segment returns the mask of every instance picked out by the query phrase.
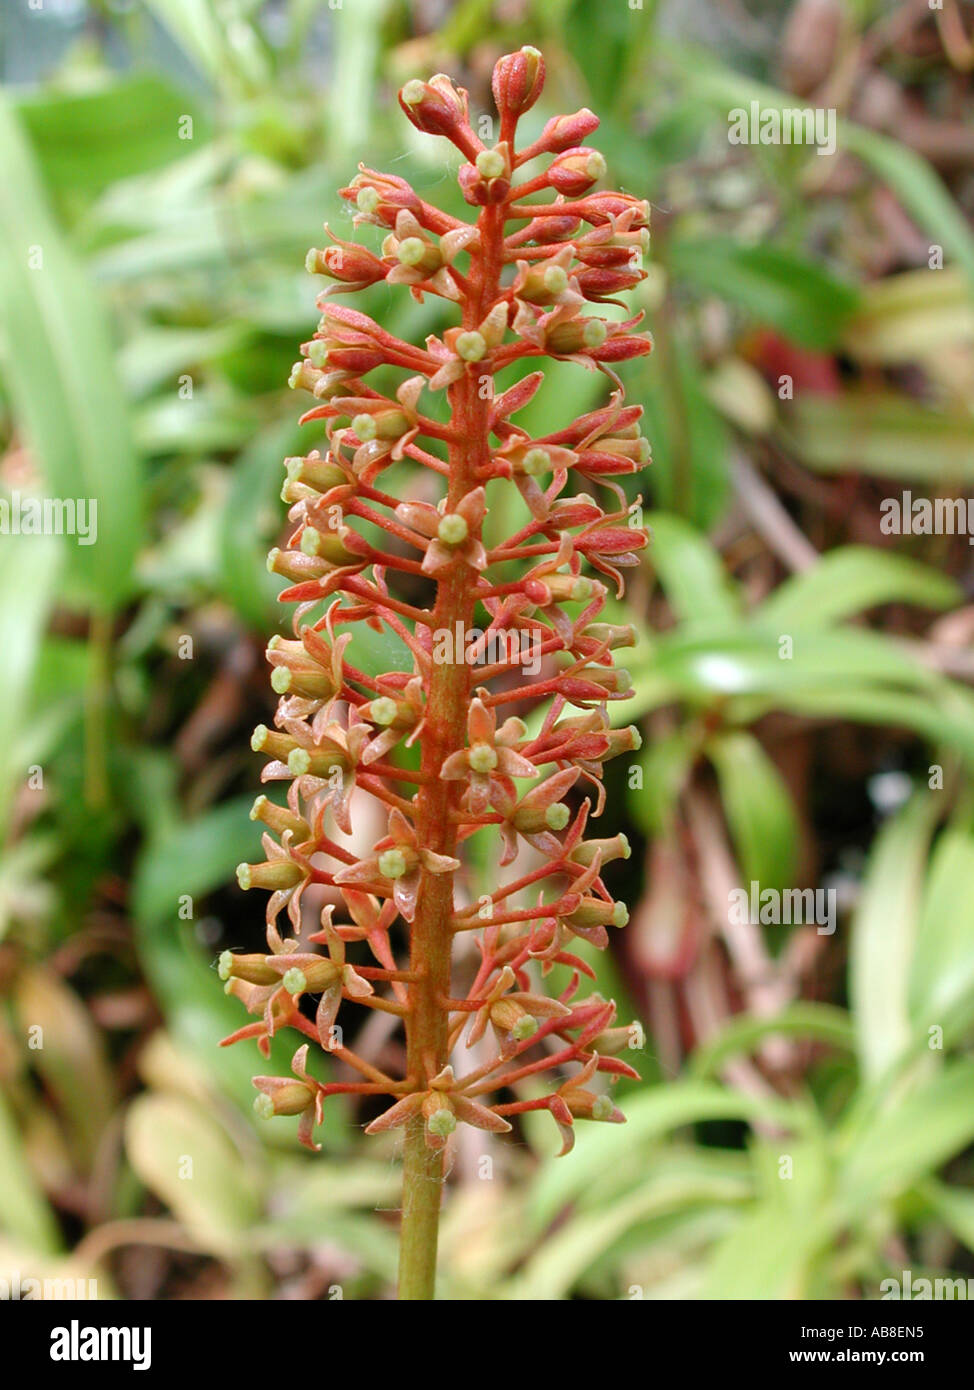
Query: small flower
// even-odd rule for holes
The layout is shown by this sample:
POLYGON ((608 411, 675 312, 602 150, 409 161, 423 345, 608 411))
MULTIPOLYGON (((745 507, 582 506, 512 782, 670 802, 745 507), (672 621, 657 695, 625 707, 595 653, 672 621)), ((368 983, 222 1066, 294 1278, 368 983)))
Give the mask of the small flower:
POLYGON ((599 1061, 598 1054, 593 1054, 581 1071, 548 1097, 547 1105, 562 1134, 563 1146, 559 1156, 563 1156, 574 1148, 574 1119, 579 1118, 612 1123, 625 1123, 625 1116, 606 1095, 599 1095, 586 1089, 586 1084, 595 1074, 599 1061))
POLYGON ((487 553, 478 535, 486 510, 484 489, 478 487, 466 495, 452 512, 421 503, 402 503, 396 509, 397 517, 429 539, 425 552, 422 568, 425 575, 436 576, 461 561, 479 572, 487 567, 487 553))
POLYGON ((373 986, 359 975, 345 959, 345 943, 331 925, 331 907, 322 913, 323 930, 311 939, 327 943, 329 955, 325 956, 306 952, 284 952, 266 958, 266 964, 280 978, 284 988, 296 1002, 303 993, 320 994, 315 1020, 319 1040, 324 1048, 330 1048, 331 1033, 344 993, 358 1000, 374 994, 373 986))
POLYGON ((562 800, 579 776, 579 768, 569 768, 553 774, 533 788, 518 801, 507 795, 506 789, 500 788, 494 803, 505 818, 500 828, 504 843, 504 852, 500 862, 502 867, 513 861, 517 854, 519 836, 548 857, 557 858, 562 855, 563 848, 555 833, 565 830, 571 818, 570 808, 562 800))
POLYGON ((375 1134, 403 1126, 414 1116, 423 1113, 427 1146, 433 1149, 442 1149, 458 1120, 479 1129, 500 1133, 510 1132, 511 1123, 490 1109, 463 1095, 452 1068, 448 1065, 432 1079, 427 1091, 411 1093, 396 1103, 365 1128, 367 1134, 375 1134))
POLYGON ((467 723, 469 746, 451 755, 443 763, 439 774, 443 780, 467 779, 468 785, 465 799, 470 810, 476 815, 482 814, 499 797, 516 798, 512 777, 533 777, 538 774, 535 765, 516 751, 515 745, 522 741, 526 733, 526 726, 518 718, 509 718, 498 729, 495 711, 482 703, 487 691, 482 690, 471 700, 467 723))
POLYGON ((264 1076, 253 1077, 253 1083, 259 1093, 254 1102, 254 1110, 262 1118, 269 1118, 275 1115, 300 1115, 298 1134, 300 1142, 312 1150, 319 1151, 322 1145, 313 1142, 313 1129, 322 1119, 323 1092, 320 1085, 306 1070, 308 1047, 306 1043, 295 1052, 292 1062, 292 1069, 298 1081, 286 1077, 264 1076))
POLYGON ((359 885, 385 896, 391 896, 407 922, 414 921, 422 868, 435 875, 453 872, 460 867, 460 861, 450 856, 441 855, 419 846, 415 830, 399 810, 393 810, 389 817, 389 834, 378 842, 375 855, 358 861, 334 874, 338 885, 359 885))
POLYGON ((413 676, 398 694, 382 694, 358 708, 358 716, 381 728, 383 732, 369 742, 362 755, 362 764, 367 765, 385 756, 408 734, 404 741, 407 747, 411 746, 420 735, 424 724, 425 706, 421 679, 413 676))
POLYGON ((552 1019, 570 1018, 571 1011, 566 1005, 549 997, 515 989, 516 977, 510 966, 504 966, 471 1023, 466 1046, 471 1047, 482 1038, 489 1022, 504 1056, 511 1055, 523 1044, 535 1037, 542 1023, 552 1019))

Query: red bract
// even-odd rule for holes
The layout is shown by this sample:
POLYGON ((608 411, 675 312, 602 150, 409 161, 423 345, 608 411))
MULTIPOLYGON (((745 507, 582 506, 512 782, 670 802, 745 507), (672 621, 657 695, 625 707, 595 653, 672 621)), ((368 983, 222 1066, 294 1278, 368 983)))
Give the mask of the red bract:
POLYGON ((603 865, 628 854, 626 838, 584 839, 587 820, 602 811, 604 761, 640 745, 636 729, 612 729, 607 709, 630 694, 630 674, 614 665, 613 650, 633 644, 633 629, 600 621, 610 584, 622 593, 622 568, 636 564, 647 539, 615 478, 640 469, 650 452, 611 365, 651 350, 635 319, 602 318, 585 308, 640 281, 647 206, 628 195, 587 191, 605 172, 601 154, 581 143, 598 125, 590 111, 550 119, 537 140, 518 154, 515 127, 541 94, 545 63, 534 48, 501 58, 492 83, 501 117, 500 142, 486 149, 469 125, 467 97, 444 76, 406 84, 399 103, 419 130, 449 138, 466 157, 458 178, 477 219, 466 224, 424 202, 402 178, 363 167, 342 196, 355 205, 355 221, 387 229, 378 254, 342 240, 308 254, 308 270, 330 277, 318 330, 303 346, 290 383, 317 400, 302 419, 326 422, 327 448, 286 460, 290 534, 268 565, 291 582, 281 599, 296 604, 293 639, 273 638, 267 651, 278 704, 274 729, 258 728, 252 746, 268 758, 262 780, 287 783, 286 806, 259 797, 253 816, 266 824, 264 864, 240 866, 240 886, 268 889, 268 955, 223 956, 226 985, 258 1019, 227 1040, 254 1038, 267 1055, 271 1036, 293 1029, 300 1039, 291 1077, 257 1077, 259 1113, 300 1116, 300 1136, 309 1146, 329 1095, 387 1097, 369 1132, 405 1129, 401 1296, 431 1297, 444 1148, 458 1122, 501 1133, 522 1110, 548 1109, 569 1147, 576 1120, 621 1121, 604 1085, 634 1071, 616 1055, 625 1045, 610 1000, 575 997, 590 968, 575 952, 579 941, 602 948, 628 915, 603 882, 603 865), (545 379, 532 365, 547 354, 604 374, 611 387, 607 404, 538 439, 516 421, 545 379), (435 294, 454 307, 455 323, 422 345, 407 343, 330 296, 365 289, 381 280, 419 299, 435 294), (405 1028, 406 1063, 392 1076, 342 1044, 341 1005, 348 1000, 395 1015, 405 1028), (496 859, 515 868, 473 906, 463 863, 464 842, 485 826, 496 836, 496 859), (390 633, 404 650, 394 669, 373 676, 355 664, 354 632, 363 625, 390 633), (367 796, 382 805, 386 831, 360 855, 331 838, 331 824, 354 836, 357 806, 367 796), (474 932, 481 961, 467 992, 455 996, 450 973, 453 941, 474 932), (490 526, 491 483, 519 490, 520 530, 501 536, 490 526), (385 469, 406 460, 432 477, 401 498, 383 487, 385 469), (318 1081, 306 1063, 310 1045, 332 1052, 358 1080, 318 1081), (304 922, 311 885, 325 885, 335 902, 309 936, 304 922), (556 1000, 538 991, 554 964, 569 966, 571 981, 556 1000), (377 366, 400 374, 388 396, 369 383, 377 366), (547 153, 548 171, 518 183, 517 169, 547 153), (472 1042, 488 1050, 464 1071, 472 1042), (291 935, 281 936, 278 919, 286 907, 291 935), (409 962, 396 960, 400 941, 409 942, 409 962))

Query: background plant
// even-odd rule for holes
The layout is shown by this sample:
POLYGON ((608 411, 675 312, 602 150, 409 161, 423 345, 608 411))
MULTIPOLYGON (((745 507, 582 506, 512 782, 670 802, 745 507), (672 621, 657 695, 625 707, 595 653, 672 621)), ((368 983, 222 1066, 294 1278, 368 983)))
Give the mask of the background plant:
MULTIPOLYGON (((492 1182, 460 1151, 444 1219, 443 1292, 472 1297, 739 1295, 875 1296, 879 1277, 907 1266, 969 1273, 971 1099, 970 550, 964 539, 883 536, 878 502, 902 490, 967 494, 971 454, 970 139, 956 26, 891 5, 836 6, 809 30, 809 7, 627 6, 452 6, 437 29, 419 7, 355 4, 240 12, 231 30, 204 4, 87 10, 68 22, 16 14, 8 21, 0 230, 6 487, 43 472, 58 495, 97 495, 102 545, 3 537, 5 774, 2 1222, 10 1263, 75 1261, 129 1293, 377 1295, 395 1278, 394 1177, 336 1111, 314 1160, 251 1118, 250 1059, 214 1044, 241 1021, 211 971, 220 950, 261 948, 247 900, 222 887, 237 861, 257 859, 250 729, 271 717, 261 654, 278 586, 253 579, 284 529, 278 460, 301 447, 282 382, 314 309, 301 261, 324 220, 345 226, 335 193, 361 149, 440 198, 445 171, 390 113, 394 89, 419 72, 455 71, 482 111, 495 57, 528 42, 545 49, 550 79, 536 127, 559 109, 599 109, 601 150, 622 186, 653 202, 651 277, 629 296, 653 321, 658 352, 622 369, 630 399, 646 405, 653 544, 616 620, 640 629, 630 666, 643 704, 643 791, 610 774, 603 834, 626 831, 635 851, 613 880, 616 895, 639 907, 612 958, 592 957, 598 989, 647 1026, 641 1081, 619 1091, 628 1126, 593 1127, 559 1166, 547 1130, 525 1121, 523 1148, 496 1150, 492 1182), (774 927, 729 939, 718 908, 728 882, 835 884, 844 907, 833 939, 774 927), (727 109, 788 94, 840 109, 839 162, 789 148, 728 146, 727 109), (23 243, 45 246, 45 275, 23 276, 23 243), (178 1180, 178 1155, 198 1154, 194 1182, 178 1180), (928 269, 931 244, 944 246, 945 270, 928 269), (32 1024, 45 1027, 45 1049, 26 1046, 32 1024), (930 1023, 944 1027, 943 1050, 928 1048, 930 1023), (173 137, 189 113, 193 139, 173 137)), ((580 412, 603 404, 597 382, 557 368, 527 417, 535 437, 561 425, 560 389, 580 412)), ((416 342, 448 325, 431 303, 391 302, 381 287, 364 298, 396 335, 416 342)), ((363 634, 354 661, 374 675, 391 667, 378 634, 363 634)))

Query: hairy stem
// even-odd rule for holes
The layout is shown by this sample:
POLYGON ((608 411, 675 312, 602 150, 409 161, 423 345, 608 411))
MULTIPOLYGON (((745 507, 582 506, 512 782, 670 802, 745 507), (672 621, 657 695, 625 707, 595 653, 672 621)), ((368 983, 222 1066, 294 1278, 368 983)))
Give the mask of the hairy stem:
MULTIPOLYGON (((406 1026, 408 1074, 420 1090, 449 1062, 448 1010, 442 1002, 449 997, 454 903, 452 875, 423 873, 411 936, 410 969, 418 978, 410 986, 406 1026)), ((421 767, 426 779, 417 795, 417 843, 439 854, 453 855, 458 827, 454 813, 462 787, 438 777, 447 756, 465 746, 471 675, 462 650, 453 650, 453 662, 433 664, 428 693, 421 767)), ((416 1115, 407 1126, 404 1154, 399 1296, 403 1300, 429 1300, 434 1298, 438 1228, 443 1179, 443 1156, 426 1145, 423 1115, 416 1115)), ((451 444, 447 509, 452 510, 477 484, 477 475, 490 461, 488 422, 490 395, 479 387, 486 370, 467 373, 449 389, 453 423, 461 442, 451 444)), ((469 272, 472 292, 463 305, 463 328, 475 330, 498 295, 503 249, 503 216, 499 208, 487 208, 480 214, 481 252, 469 272)), ((430 622, 434 631, 470 630, 474 618, 473 573, 459 562, 439 581, 435 606, 430 622)))

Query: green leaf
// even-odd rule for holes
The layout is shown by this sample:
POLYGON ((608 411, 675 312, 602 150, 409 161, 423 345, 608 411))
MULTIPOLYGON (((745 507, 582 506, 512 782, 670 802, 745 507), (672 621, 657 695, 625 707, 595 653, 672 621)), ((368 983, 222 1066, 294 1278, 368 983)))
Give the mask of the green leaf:
POLYGON ((504 1292, 504 1298, 522 1301, 554 1300, 565 1296, 592 1265, 641 1222, 693 1207, 739 1203, 747 1196, 747 1184, 734 1176, 670 1174, 650 1179, 639 1188, 596 1210, 573 1214, 566 1223, 547 1238, 504 1292))
POLYGON ((235 8, 230 22, 225 21, 210 0, 147 0, 148 7, 186 55, 213 84, 231 92, 258 91, 267 81, 270 74, 268 57, 255 24, 240 7, 235 8))
POLYGON ((643 429, 653 448, 653 462, 645 476, 657 508, 684 516, 704 530, 713 527, 723 516, 729 497, 728 453, 729 437, 725 422, 710 401, 707 387, 692 349, 676 335, 671 342, 658 340, 655 352, 634 369, 627 385, 633 398, 643 401, 646 415, 643 429))
POLYGON ((758 741, 749 733, 739 732, 714 736, 704 748, 717 773, 721 797, 737 854, 738 862, 745 882, 757 881, 762 887, 782 889, 793 882, 798 844, 798 823, 790 792, 775 765, 758 741))
POLYGON ((699 753, 700 735, 691 728, 682 727, 666 735, 645 741, 639 755, 638 761, 641 771, 641 783, 628 789, 628 806, 634 822, 648 835, 654 836, 672 832, 674 811, 699 753))
POLYGON ((905 144, 850 122, 839 122, 840 146, 859 156, 879 174, 897 195, 908 213, 930 236, 932 243, 943 247, 948 256, 954 257, 963 269, 970 283, 974 285, 974 239, 969 222, 931 165, 920 155, 905 144))
POLYGON ((115 1083, 102 1038, 90 1014, 76 993, 49 969, 39 966, 23 971, 16 981, 15 998, 18 1019, 24 1034, 37 1027, 41 1044, 29 1056, 55 1100, 73 1151, 84 1172, 90 1171, 116 1102, 115 1083))
POLYGON ((965 1007, 965 1026, 974 993, 974 919, 971 914, 974 901, 974 837, 968 827, 946 829, 939 838, 933 852, 916 935, 909 985, 910 1012, 916 1026, 924 1032, 932 1025, 943 1025, 962 1002, 965 1007))
POLYGON ((974 296, 962 270, 946 267, 940 270, 913 270, 874 281, 864 288, 859 309, 844 331, 844 345, 847 352, 860 361, 889 365, 920 361, 934 361, 949 347, 969 343, 974 336, 974 296))
POLYGON ((275 532, 280 526, 284 511, 280 496, 284 475, 282 460, 294 449, 301 448, 298 427, 288 422, 263 430, 237 457, 220 522, 219 535, 219 554, 223 590, 241 616, 254 627, 265 630, 275 617, 276 597, 282 586, 279 578, 266 572, 266 555, 275 532))
POLYGON ((747 1215, 714 1252, 701 1298, 715 1300, 790 1300, 808 1298, 813 1257, 831 1236, 834 1225, 827 1212, 812 1209, 782 1210, 779 1204, 763 1204, 747 1215))
POLYGON ((32 142, 45 178, 59 189, 79 189, 92 194, 122 178, 159 167, 197 148, 192 141, 206 141, 210 132, 197 102, 154 73, 144 73, 115 79, 102 88, 75 92, 45 91, 19 99, 16 108, 32 142), (189 117, 192 126, 180 125, 189 117))
POLYGON ((97 542, 81 546, 72 537, 66 547, 71 573, 89 599, 110 609, 131 593, 133 560, 142 536, 141 470, 102 312, 84 273, 51 218, 28 148, 14 115, 0 102, 0 162, 5 170, 0 186, 0 361, 15 413, 43 468, 49 495, 97 503, 97 542))
POLYGON ((882 828, 873 847, 853 925, 850 952, 849 989, 856 1026, 861 1067, 867 1079, 882 1075, 908 1046, 912 1033, 908 1002, 919 909, 929 839, 936 815, 936 803, 933 797, 916 796, 882 828))
POLYGON ((0 683, 0 726, 4 731, 0 759, 0 831, 5 825, 14 782, 26 777, 29 760, 22 760, 22 742, 29 698, 49 612, 54 598, 61 565, 61 549, 56 539, 42 536, 19 536, 5 535, 0 550, 0 591, 4 595, 0 608, 0 643, 4 664, 3 679, 0 683))
POLYGON ((226 1254, 244 1250, 246 1233, 258 1217, 259 1205, 256 1175, 246 1164, 224 1128, 209 1114, 187 1098, 175 1094, 138 1096, 128 1111, 124 1125, 127 1157, 143 1183, 166 1205, 205 1250, 226 1254))
POLYGON ((532 1196, 530 1216, 537 1229, 546 1226, 566 1204, 597 1182, 603 1170, 627 1168, 637 1173, 643 1171, 649 1148, 660 1136, 680 1127, 713 1119, 765 1120, 789 1129, 806 1124, 808 1115, 798 1103, 732 1091, 710 1083, 682 1080, 651 1089, 626 1101, 626 1125, 580 1125, 576 1147, 569 1155, 548 1167, 539 1180, 532 1196))
POLYGON ((974 1060, 955 1061, 936 1071, 926 1070, 907 1094, 890 1097, 884 1110, 859 1132, 846 1157, 839 1183, 840 1206, 851 1216, 860 1216, 864 1210, 874 1210, 877 1203, 896 1197, 924 1177, 935 1173, 940 1166, 974 1141, 974 1060))
POLYGON ((942 682, 934 690, 911 693, 876 688, 794 691, 779 701, 780 707, 793 713, 816 719, 851 719, 867 724, 889 725, 915 731, 934 745, 949 744, 969 762, 974 764, 974 699, 969 692, 955 683, 942 682))
POLYGON ((701 532, 680 516, 652 510, 645 517, 651 531, 652 545, 646 556, 665 592, 670 606, 677 618, 686 623, 709 620, 734 626, 741 618, 741 603, 737 586, 725 570, 720 555, 701 532))
POLYGON ((0 1229, 26 1244, 34 1252, 56 1253, 62 1244, 57 1222, 32 1169, 14 1118, 4 1096, 0 1092, 0 1229))
POLYGON ((833 397, 806 392, 798 396, 789 410, 787 436, 792 447, 807 466, 823 474, 857 472, 926 485, 937 493, 945 487, 974 481, 974 418, 969 411, 933 409, 904 396, 871 391, 833 397))
POLYGON ((892 602, 910 602, 930 608, 944 608, 960 602, 962 595, 959 585, 949 577, 906 557, 865 546, 847 546, 826 553, 810 568, 786 579, 760 607, 759 616, 760 625, 786 632, 793 626, 824 626, 881 604, 892 602))
POLYGON ((744 245, 724 237, 677 239, 667 248, 667 264, 675 277, 741 306, 756 324, 767 324, 777 329, 785 338, 812 349, 822 350, 835 346, 858 303, 857 290, 807 258, 773 244, 744 245))
POLYGON ((631 667, 636 678, 636 696, 626 709, 629 714, 638 707, 644 694, 640 679, 645 674, 656 677, 687 698, 705 700, 718 696, 766 695, 774 700, 819 690, 844 689, 857 683, 935 690, 939 679, 879 634, 867 631, 764 630, 753 627, 744 631, 726 631, 726 627, 695 625, 689 633, 682 629, 661 636, 645 667, 631 667), (791 649, 779 645, 781 637, 791 637, 791 649))
POLYGON ((932 1207, 935 1214, 969 1250, 974 1251, 974 1193, 934 1181, 923 1184, 921 1191, 922 1198, 932 1207))
POLYGON ((740 1054, 754 1052, 768 1037, 791 1036, 812 1038, 844 1051, 853 1050, 855 1043, 855 1033, 852 1019, 846 1011, 829 1005, 812 1002, 799 1002, 768 1018, 760 1018, 747 1015, 735 1017, 715 1036, 696 1049, 690 1061, 690 1074, 697 1079, 704 1079, 717 1073, 728 1059, 740 1054))

